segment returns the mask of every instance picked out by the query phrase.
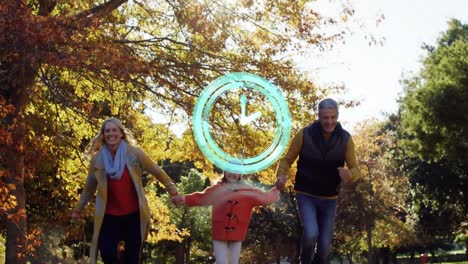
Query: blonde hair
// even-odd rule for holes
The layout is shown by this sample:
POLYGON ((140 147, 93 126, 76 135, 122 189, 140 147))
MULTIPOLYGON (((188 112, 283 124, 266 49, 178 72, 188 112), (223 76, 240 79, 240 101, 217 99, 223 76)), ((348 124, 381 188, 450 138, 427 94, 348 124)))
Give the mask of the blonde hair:
POLYGON ((102 123, 99 133, 96 136, 92 138, 90 142, 87 146, 85 150, 85 154, 86 156, 91 157, 96 153, 101 150, 104 144, 105 144, 104 136, 104 130, 107 123, 111 123, 115 125, 119 128, 123 135, 123 140, 125 140, 128 144, 132 145, 136 145, 136 141, 133 136, 131 132, 124 127, 122 123, 118 118, 112 117, 107 119, 102 123))

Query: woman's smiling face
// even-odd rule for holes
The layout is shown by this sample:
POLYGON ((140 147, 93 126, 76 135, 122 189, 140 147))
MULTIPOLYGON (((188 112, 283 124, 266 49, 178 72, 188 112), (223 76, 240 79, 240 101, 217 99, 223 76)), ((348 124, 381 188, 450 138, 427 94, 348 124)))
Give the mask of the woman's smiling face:
POLYGON ((111 122, 107 122, 104 127, 103 132, 104 141, 109 148, 110 149, 117 149, 123 137, 123 134, 119 127, 111 122))

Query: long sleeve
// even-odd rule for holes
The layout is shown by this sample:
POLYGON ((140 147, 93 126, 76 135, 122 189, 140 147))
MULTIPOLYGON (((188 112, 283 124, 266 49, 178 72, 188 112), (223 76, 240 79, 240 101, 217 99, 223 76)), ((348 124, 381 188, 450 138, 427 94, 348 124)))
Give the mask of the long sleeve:
POLYGON ((353 181, 355 181, 361 177, 361 173, 358 164, 356 156, 354 143, 352 138, 350 135, 346 148, 346 152, 345 161, 348 168, 349 169, 352 176, 353 181))
POLYGON ((147 156, 145 152, 139 148, 137 148, 137 154, 141 161, 143 169, 147 171, 151 174, 155 176, 165 187, 168 193, 172 195, 178 194, 177 193, 177 189, 175 185, 165 171, 160 167, 148 156, 147 156))
POLYGON ((206 188, 204 191, 185 195, 184 198, 185 204, 190 207, 195 206, 206 206, 213 205, 216 200, 220 198, 220 197, 217 193, 221 194, 220 188, 221 188, 219 184, 206 188))
POLYGON ((268 191, 264 192, 265 191, 258 190, 258 195, 254 196, 253 203, 253 204, 257 206, 262 205, 266 205, 271 203, 276 202, 279 200, 279 190, 274 187, 268 191))
POLYGON ((75 207, 75 210, 79 211, 83 211, 87 204, 91 199, 94 195, 96 191, 98 183, 96 178, 93 172, 95 160, 95 158, 93 158, 90 163, 90 166, 88 170, 88 174, 85 185, 84 189, 81 194, 78 202, 75 207))
POLYGON ((292 140, 287 152, 280 160, 276 173, 276 175, 281 175, 285 176, 287 172, 297 158, 301 150, 303 142, 303 129, 300 129, 298 133, 296 133, 296 134, 292 140))

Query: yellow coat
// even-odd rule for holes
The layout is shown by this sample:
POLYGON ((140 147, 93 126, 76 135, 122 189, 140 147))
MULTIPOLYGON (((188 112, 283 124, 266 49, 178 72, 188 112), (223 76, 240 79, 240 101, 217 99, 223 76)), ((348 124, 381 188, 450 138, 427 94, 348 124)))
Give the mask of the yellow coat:
MULTIPOLYGON (((139 148, 134 146, 128 145, 127 150, 126 164, 135 187, 139 202, 140 214, 141 238, 145 239, 150 222, 150 209, 144 191, 142 183, 142 172, 145 171, 157 177, 158 180, 162 182, 170 194, 176 194, 177 190, 168 175, 139 148)), ((82 211, 97 191, 95 205, 94 224, 94 228, 90 252, 90 263, 95 264, 97 260, 97 256, 99 236, 105 212, 107 197, 107 177, 105 174, 104 163, 98 152, 92 159, 90 165, 86 182, 85 187, 76 206, 75 210, 82 211)))

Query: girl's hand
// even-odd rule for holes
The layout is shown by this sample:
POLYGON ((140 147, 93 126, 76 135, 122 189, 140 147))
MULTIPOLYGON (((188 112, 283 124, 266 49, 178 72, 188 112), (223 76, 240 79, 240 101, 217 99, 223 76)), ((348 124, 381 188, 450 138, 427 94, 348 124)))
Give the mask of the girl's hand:
POLYGON ((171 197, 171 201, 173 202, 175 206, 179 207, 181 205, 185 204, 184 198, 178 194, 175 195, 171 197))

